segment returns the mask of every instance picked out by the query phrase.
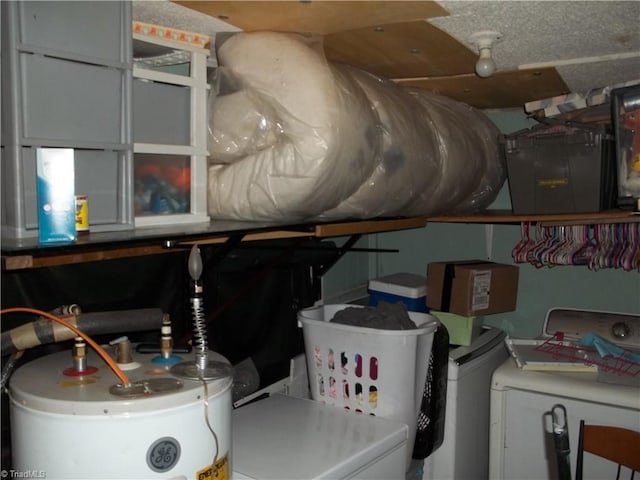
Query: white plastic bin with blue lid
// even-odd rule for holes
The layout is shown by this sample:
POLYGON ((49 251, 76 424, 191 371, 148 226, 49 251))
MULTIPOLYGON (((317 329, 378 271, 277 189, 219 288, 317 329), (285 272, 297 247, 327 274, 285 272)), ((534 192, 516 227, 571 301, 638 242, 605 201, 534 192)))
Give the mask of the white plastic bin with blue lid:
POLYGON ((298 312, 298 319, 303 329, 307 367, 312 400, 342 407, 347 410, 364 415, 373 415, 404 423, 409 427, 407 469, 410 464, 427 374, 434 334, 438 325, 437 319, 430 314, 408 311, 409 318, 415 323, 417 328, 408 330, 385 330, 330 322, 337 312, 348 307, 367 308, 362 306, 347 304, 331 304, 304 309, 298 312))
POLYGON ((369 305, 375 306, 382 301, 389 303, 396 303, 401 302, 406 304, 409 311, 417 312, 428 313, 428 308, 426 302, 426 292, 427 278, 421 275, 410 273, 397 273, 373 279, 369 281, 368 289, 369 297, 369 305))

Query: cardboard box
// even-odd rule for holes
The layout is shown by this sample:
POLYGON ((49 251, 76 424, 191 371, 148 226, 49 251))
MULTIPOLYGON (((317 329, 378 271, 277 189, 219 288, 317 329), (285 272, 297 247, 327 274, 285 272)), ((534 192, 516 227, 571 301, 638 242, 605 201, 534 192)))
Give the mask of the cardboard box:
POLYGON ((516 266, 478 260, 469 261, 435 262, 428 264, 427 277, 427 306, 432 310, 455 313, 464 316, 477 316, 512 311, 516 308, 519 268, 516 266))
POLYGON ((38 212, 39 236, 39 242, 44 243, 71 242, 76 241, 76 233, 74 167, 74 150, 69 148, 38 148, 36 152, 37 170, 38 212))

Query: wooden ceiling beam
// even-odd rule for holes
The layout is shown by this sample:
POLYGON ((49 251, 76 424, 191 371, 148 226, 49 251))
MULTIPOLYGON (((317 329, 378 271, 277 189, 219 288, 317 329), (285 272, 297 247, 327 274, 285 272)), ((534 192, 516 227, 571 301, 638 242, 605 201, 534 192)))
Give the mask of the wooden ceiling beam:
POLYGON ((309 33, 324 35, 383 24, 445 16, 449 13, 435 1, 267 1, 221 1, 213 0, 199 1, 179 0, 175 3, 222 20, 245 31, 269 31, 309 33))

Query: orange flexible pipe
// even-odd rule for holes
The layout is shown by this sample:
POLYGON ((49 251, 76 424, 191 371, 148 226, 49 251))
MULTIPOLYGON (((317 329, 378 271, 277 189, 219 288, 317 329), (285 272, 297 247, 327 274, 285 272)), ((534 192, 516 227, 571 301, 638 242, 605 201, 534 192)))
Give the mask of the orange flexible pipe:
POLYGON ((41 316, 64 326, 72 331, 78 336, 84 339, 102 358, 113 371, 116 376, 120 379, 123 385, 129 385, 130 382, 126 374, 119 368, 117 364, 108 354, 105 350, 88 336, 72 324, 65 320, 49 313, 41 310, 28 307, 12 307, 0 310, 0 315, 12 313, 30 313, 41 316))

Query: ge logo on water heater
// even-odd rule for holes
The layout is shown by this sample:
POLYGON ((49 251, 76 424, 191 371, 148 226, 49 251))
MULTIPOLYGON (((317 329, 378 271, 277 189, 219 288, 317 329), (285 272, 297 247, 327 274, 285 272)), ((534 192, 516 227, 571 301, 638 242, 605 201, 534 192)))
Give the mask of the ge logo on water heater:
POLYGON ((164 472, 170 470, 178 462, 180 455, 180 445, 176 439, 169 437, 164 437, 155 441, 149 448, 147 452, 147 464, 154 472, 164 472))

